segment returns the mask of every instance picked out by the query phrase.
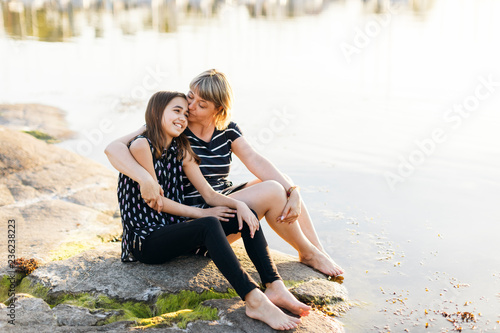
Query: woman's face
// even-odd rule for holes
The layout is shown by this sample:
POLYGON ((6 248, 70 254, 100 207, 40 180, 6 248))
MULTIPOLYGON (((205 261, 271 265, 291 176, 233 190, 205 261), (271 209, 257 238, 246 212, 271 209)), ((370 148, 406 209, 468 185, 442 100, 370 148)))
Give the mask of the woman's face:
POLYGON ((184 98, 180 97, 176 97, 170 101, 165 108, 162 118, 162 127, 169 137, 177 137, 185 130, 187 126, 189 113, 188 108, 188 103, 184 98))
POLYGON ((213 117, 218 110, 213 102, 206 100, 202 99, 194 90, 190 90, 187 95, 188 106, 189 112, 189 122, 204 122, 208 120, 213 121, 213 117))

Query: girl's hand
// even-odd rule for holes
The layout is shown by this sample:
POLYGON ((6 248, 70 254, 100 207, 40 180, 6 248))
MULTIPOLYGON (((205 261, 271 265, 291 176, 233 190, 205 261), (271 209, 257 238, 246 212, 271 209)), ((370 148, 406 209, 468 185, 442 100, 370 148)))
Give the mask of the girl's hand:
POLYGON ((211 208, 201 209, 202 213, 202 217, 213 216, 219 219, 220 221, 225 222, 229 221, 229 217, 230 218, 234 217, 237 211, 228 207, 224 206, 217 206, 211 208))
POLYGON ((140 183, 140 187, 141 195, 144 200, 148 206, 160 213, 163 208, 163 203, 161 199, 164 194, 163 190, 156 181, 152 177, 148 180, 140 183))
POLYGON ((242 230, 243 226, 243 221, 247 223, 249 227, 250 231, 251 238, 253 238, 255 233, 255 231, 259 230, 259 221, 257 218, 246 204, 242 202, 240 202, 237 206, 237 215, 239 226, 239 230, 242 230))
POLYGON ((281 215, 277 218, 277 222, 284 223, 289 223, 289 224, 293 223, 297 220, 301 213, 301 198, 299 192, 296 190, 291 193, 290 197, 287 202, 281 215))

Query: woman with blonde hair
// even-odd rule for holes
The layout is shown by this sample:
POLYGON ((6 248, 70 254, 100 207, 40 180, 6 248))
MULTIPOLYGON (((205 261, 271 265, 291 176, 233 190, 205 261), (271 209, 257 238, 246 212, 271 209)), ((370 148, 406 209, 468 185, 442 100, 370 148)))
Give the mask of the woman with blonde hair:
MULTIPOLYGON (((278 170, 270 161, 254 150, 245 138, 237 124, 231 121, 231 110, 233 98, 232 89, 227 78, 222 72, 212 69, 200 74, 192 80, 187 94, 189 113, 188 127, 185 132, 193 150, 201 159, 200 168, 208 183, 218 192, 244 202, 261 216, 265 216, 268 223, 275 232, 297 250, 301 262, 316 269, 329 276, 336 276, 344 273, 341 267, 332 260, 321 245, 310 216, 300 195, 299 188, 285 175, 278 170), (235 186, 228 179, 233 152, 257 179, 235 186), (286 198, 286 202, 278 214, 272 209, 263 210, 258 207, 270 207, 266 201, 270 199, 266 193, 274 194, 279 193, 286 198)), ((162 190, 146 170, 135 161, 126 145, 130 140, 144 131, 144 126, 135 132, 118 139, 109 144, 105 151, 111 163, 117 170, 140 183, 141 194, 151 208, 162 210, 162 190)), ((184 177, 185 204, 203 208, 208 206, 194 186, 184 177)), ((235 211, 228 207, 211 207, 213 215, 223 222, 234 216, 235 211)), ((231 242, 236 240, 239 236, 230 235, 227 239, 231 242)), ((274 205, 283 205, 277 201, 274 205)))

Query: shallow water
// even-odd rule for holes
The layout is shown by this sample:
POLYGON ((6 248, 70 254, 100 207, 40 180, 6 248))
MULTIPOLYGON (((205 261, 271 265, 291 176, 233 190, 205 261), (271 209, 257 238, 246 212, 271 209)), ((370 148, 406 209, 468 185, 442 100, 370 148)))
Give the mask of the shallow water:
MULTIPOLYGON (((378 15, 371 6, 363 7, 361 1, 331 2, 316 15, 299 12, 291 18, 277 8, 267 16, 252 17, 243 6, 224 6, 214 14, 177 12, 175 24, 166 29, 160 18, 148 19, 151 9, 140 7, 119 11, 101 10, 73 11, 71 29, 35 35, 27 24, 24 30, 9 25, 5 8, 0 33, 0 103, 45 103, 67 110, 69 124, 78 136, 60 145, 108 165, 102 150, 110 140, 142 125, 144 106, 150 94, 159 89, 186 90, 190 79, 205 69, 215 67, 229 74, 236 96, 234 116, 251 142, 300 186, 324 246, 346 271, 344 282, 355 305, 342 319, 347 331, 452 331, 455 327, 440 314, 458 311, 473 313, 478 322, 461 324, 466 332, 475 326, 482 331, 500 330, 500 246, 498 242, 500 214, 497 208, 500 197, 500 113, 500 51, 496 36, 499 30, 500 2, 494 0, 414 1, 415 7, 403 1, 378 15), (419 11, 416 3, 428 4, 419 11)), ((266 227, 266 234, 272 247, 293 254, 293 250, 266 227)), ((252 176, 236 163, 233 174, 234 181, 243 181, 252 176)))

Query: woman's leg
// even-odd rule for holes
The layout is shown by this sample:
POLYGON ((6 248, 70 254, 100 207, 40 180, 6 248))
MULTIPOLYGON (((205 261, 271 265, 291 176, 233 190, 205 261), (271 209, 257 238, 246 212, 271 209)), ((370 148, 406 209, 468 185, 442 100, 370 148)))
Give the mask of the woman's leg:
POLYGON ((244 202, 251 208, 257 212, 259 219, 265 216, 268 223, 276 233, 298 251, 299 255, 300 261, 330 276, 336 276, 342 274, 343 270, 329 257, 310 242, 304 234, 299 223, 294 223, 290 224, 277 222, 277 219, 281 214, 286 202, 286 195, 282 186, 275 181, 266 181, 254 185, 229 195, 231 197, 244 202))
MULTIPOLYGON (((301 202, 301 213, 297 221, 298 221, 302 231, 305 237, 317 248, 328 256, 321 243, 317 234, 311 218, 306 206, 303 200, 301 202)), ((246 188, 250 187, 250 186, 258 184, 262 182, 260 179, 254 179, 246 184, 246 188)), ((292 183, 293 183, 290 178, 286 175, 283 176, 288 179, 292 183)))
POLYGON ((243 269, 228 242, 219 221, 214 217, 208 217, 167 226, 154 232, 143 242, 141 251, 133 249, 134 256, 141 262, 153 264, 158 264, 174 258, 201 245, 206 245, 215 264, 247 305, 246 310, 248 316, 262 321, 275 329, 283 330, 295 328, 301 320, 286 315, 278 308, 259 290, 257 285, 243 269))

